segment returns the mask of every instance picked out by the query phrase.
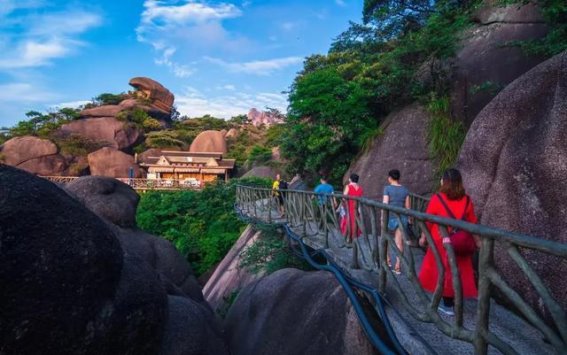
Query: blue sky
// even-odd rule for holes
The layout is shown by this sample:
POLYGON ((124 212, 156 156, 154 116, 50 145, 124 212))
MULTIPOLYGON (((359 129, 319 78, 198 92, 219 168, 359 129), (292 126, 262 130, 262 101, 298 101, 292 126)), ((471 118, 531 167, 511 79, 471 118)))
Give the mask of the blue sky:
POLYGON ((178 111, 192 117, 207 114, 226 118, 246 112, 252 107, 262 109, 267 106, 285 110, 287 103, 284 93, 302 66, 303 58, 311 54, 326 53, 333 38, 347 28, 349 20, 360 21, 363 0, 240 0, 236 1, 158 0, 59 1, 39 0, 0 0, 0 126, 10 126, 25 118, 24 113, 30 110, 45 111, 86 102, 103 92, 117 93, 129 90, 128 79, 137 76, 146 76, 157 80, 175 94, 178 111))

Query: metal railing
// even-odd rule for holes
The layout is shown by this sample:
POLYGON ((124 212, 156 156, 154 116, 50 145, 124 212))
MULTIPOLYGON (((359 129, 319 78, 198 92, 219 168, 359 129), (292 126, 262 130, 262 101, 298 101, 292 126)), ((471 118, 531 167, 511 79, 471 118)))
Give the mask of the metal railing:
MULTIPOLYGON (((129 185, 136 190, 196 190, 201 189, 203 184, 198 181, 194 180, 161 179, 131 178, 117 178, 115 179, 129 185)), ((52 176, 40 176, 43 178, 55 183, 62 184, 67 184, 79 178, 80 177, 52 176)))
MULTIPOLYGON (((284 197, 282 207, 271 189, 245 186, 236 186, 236 205, 243 213, 270 223, 286 223, 306 240, 315 236, 324 238, 324 247, 329 248, 329 236, 339 234, 345 241, 345 246, 352 247, 351 269, 362 268, 377 274, 379 292, 385 294, 388 280, 393 280, 388 286, 393 287, 408 312, 419 321, 433 323, 445 335, 471 343, 477 354, 487 354, 489 344, 505 354, 516 354, 515 349, 490 329, 490 300, 495 297, 494 288, 507 297, 527 321, 541 332, 558 353, 567 353, 567 323, 565 311, 524 257, 521 250, 537 251, 567 260, 567 245, 530 236, 457 220, 422 213, 428 201, 418 196, 412 196, 412 207, 418 210, 400 208, 364 198, 355 198, 337 194, 330 196, 317 195, 311 192, 286 190, 278 192, 284 197), (456 255, 450 243, 443 245, 449 266, 446 270, 441 257, 441 251, 437 247, 426 223, 438 224, 442 237, 449 237, 448 227, 467 231, 481 238, 478 273, 478 299, 474 328, 463 327, 463 293, 456 255), (413 253, 403 252, 397 247, 392 234, 387 228, 387 222, 391 213, 402 226, 402 215, 413 220, 413 233, 418 236, 423 234, 432 250, 438 270, 437 286, 431 296, 421 287, 416 271, 416 263, 413 253), (522 291, 514 290, 497 270, 494 261, 494 244, 500 244, 517 264, 519 273, 524 273, 538 294, 553 319, 546 321, 521 297, 522 291), (448 272, 452 275, 455 298, 455 318, 449 323, 438 314, 437 309, 442 298, 444 275, 448 272), (410 302, 407 297, 408 290, 402 287, 387 264, 388 247, 401 261, 402 269, 416 298, 410 302), (339 205, 345 206, 347 224, 337 216, 340 211, 339 205), (352 203, 355 208, 347 208, 352 203)), ((404 228, 401 234, 405 245, 416 242, 411 240, 409 231, 404 228)))

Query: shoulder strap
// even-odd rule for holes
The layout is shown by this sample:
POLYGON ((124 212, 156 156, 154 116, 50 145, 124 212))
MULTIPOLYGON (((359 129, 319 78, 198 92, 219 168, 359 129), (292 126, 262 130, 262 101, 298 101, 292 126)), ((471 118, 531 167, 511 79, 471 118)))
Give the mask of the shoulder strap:
MULTIPOLYGON (((436 195, 440 201, 451 218, 456 219, 454 215, 442 197, 438 192, 436 195)), ((464 220, 468 207, 470 201, 468 195, 465 195, 466 201, 465 207, 463 213, 463 217, 462 215, 461 220, 464 220)))

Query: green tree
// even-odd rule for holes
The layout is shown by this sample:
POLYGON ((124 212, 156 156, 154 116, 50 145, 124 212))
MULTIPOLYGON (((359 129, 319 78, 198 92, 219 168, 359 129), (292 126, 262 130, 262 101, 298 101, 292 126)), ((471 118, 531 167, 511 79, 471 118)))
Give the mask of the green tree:
POLYGON ((125 95, 124 93, 118 94, 107 93, 103 93, 94 98, 94 101, 99 105, 116 105, 118 104, 125 99, 125 95))

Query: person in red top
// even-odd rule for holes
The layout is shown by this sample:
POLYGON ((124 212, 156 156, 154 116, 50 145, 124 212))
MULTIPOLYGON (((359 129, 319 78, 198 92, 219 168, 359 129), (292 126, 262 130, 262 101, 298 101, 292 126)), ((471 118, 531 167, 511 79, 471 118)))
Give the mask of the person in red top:
MULTIPOLYGON (((354 200, 348 200, 346 218, 342 224, 341 222, 341 230, 342 234, 346 236, 347 242, 351 242, 361 234, 356 221, 357 209, 358 202, 354 200)), ((345 186, 343 193, 344 195, 352 197, 362 197, 363 193, 362 186, 358 185, 359 175, 352 173, 349 178, 349 184, 345 186)))
MULTIPOLYGON (((460 172, 456 169, 449 169, 443 174, 439 194, 434 195, 427 206, 426 213, 444 217, 451 218, 439 198, 443 200, 456 218, 464 216, 463 220, 472 223, 477 223, 477 219, 472 201, 467 203, 470 198, 465 193, 460 172)), ((444 268, 443 301, 437 310, 448 315, 453 315, 454 297, 453 281, 445 248, 443 246, 443 239, 437 224, 428 222, 427 226, 432 236, 435 246, 439 252, 444 268)), ((456 261, 460 275, 463 292, 463 297, 472 298, 477 298, 477 289, 475 283, 472 258, 473 254, 468 255, 456 255, 456 261)), ((438 277, 438 270, 434 255, 430 245, 425 255, 419 275, 419 280, 425 291, 434 292, 438 277)), ((424 246, 427 241, 423 233, 419 243, 424 246)), ((478 246, 480 241, 475 240, 478 246)))

